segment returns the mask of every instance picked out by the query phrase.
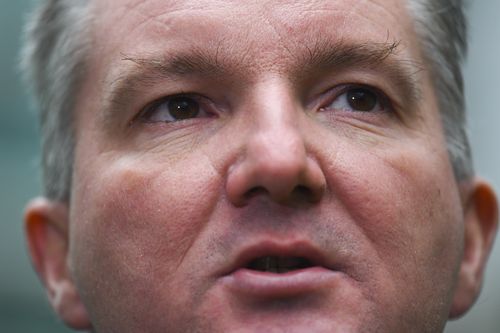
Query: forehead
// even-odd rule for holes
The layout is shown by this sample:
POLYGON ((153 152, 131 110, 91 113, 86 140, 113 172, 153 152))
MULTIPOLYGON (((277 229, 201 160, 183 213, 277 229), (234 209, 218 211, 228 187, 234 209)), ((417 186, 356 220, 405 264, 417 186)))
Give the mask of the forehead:
MULTIPOLYGON (((122 18, 126 15, 133 14, 129 17, 134 17, 143 23, 149 19, 157 20, 158 23, 168 23, 168 19, 174 17, 180 18, 184 17, 188 18, 196 16, 200 18, 211 16, 218 19, 223 24, 227 22, 239 22, 238 26, 227 27, 233 30, 239 26, 244 26, 250 23, 261 22, 295 22, 295 23, 326 14, 332 19, 329 25, 339 27, 348 23, 350 19, 358 19, 362 17, 369 20, 374 19, 378 21, 384 17, 393 16, 401 24, 406 18, 400 15, 406 11, 405 1, 399 0, 334 0, 268 1, 259 0, 255 1, 199 0, 170 1, 160 0, 110 0, 106 1, 94 1, 93 5, 98 15, 106 18, 122 18), (335 20, 337 13, 341 20, 335 20)), ((258 31, 261 26, 252 26, 252 30, 258 31)), ((112 21, 116 24, 120 21, 112 21)))
POLYGON ((122 58, 124 53, 130 55, 158 54, 167 51, 183 51, 187 49, 196 49, 214 53, 220 53, 246 64, 250 67, 282 64, 287 59, 299 52, 307 53, 319 44, 340 41, 357 44, 368 42, 398 42, 407 53, 416 53, 416 43, 412 29, 411 21, 403 1, 397 0, 345 0, 289 1, 216 1, 111 0, 93 2, 96 15, 94 34, 97 46, 96 50, 102 63, 122 58))

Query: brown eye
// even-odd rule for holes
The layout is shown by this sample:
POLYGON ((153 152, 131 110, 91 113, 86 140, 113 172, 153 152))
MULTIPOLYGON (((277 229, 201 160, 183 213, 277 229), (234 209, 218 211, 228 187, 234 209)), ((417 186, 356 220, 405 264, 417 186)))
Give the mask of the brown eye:
POLYGON ((168 110, 172 117, 176 120, 182 120, 196 117, 199 113, 200 108, 198 103, 192 99, 187 97, 176 97, 168 100, 168 110))
POLYGON ((337 110, 355 112, 372 112, 383 111, 385 108, 385 99, 378 93, 370 88, 358 87, 354 87, 345 90, 342 94, 338 95, 332 103, 325 109, 330 110, 337 110))
POLYGON ((207 117, 211 116, 200 106, 200 104, 196 98, 188 96, 175 96, 173 97, 166 98, 156 103, 146 109, 141 116, 142 120, 146 122, 173 122, 203 117, 207 117))
POLYGON ((374 110, 377 106, 379 102, 378 97, 375 93, 367 89, 361 88, 357 88, 351 89, 347 92, 347 101, 351 108, 356 111, 366 112, 374 110))

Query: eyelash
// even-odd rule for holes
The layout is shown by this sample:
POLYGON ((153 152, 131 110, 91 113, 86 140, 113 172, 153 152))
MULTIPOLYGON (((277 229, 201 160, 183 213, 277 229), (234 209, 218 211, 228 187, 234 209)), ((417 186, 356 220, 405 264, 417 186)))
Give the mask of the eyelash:
POLYGON ((323 94, 320 103, 319 112, 338 111, 361 113, 392 112, 394 111, 394 104, 387 94, 386 94, 379 89, 372 86, 361 84, 346 84, 334 88, 329 90, 323 94), (377 101, 381 108, 379 111, 358 111, 354 110, 350 111, 342 110, 335 110, 334 108, 330 108, 329 106, 339 100, 342 96, 347 94, 353 90, 365 90, 371 93, 376 97, 377 101))
MULTIPOLYGON (((376 88, 371 86, 360 84, 347 84, 333 88, 322 94, 319 105, 318 112, 327 112, 331 111, 346 112, 360 114, 370 114, 382 112, 386 112, 391 113, 394 109, 392 101, 387 95, 376 88), (375 111, 369 110, 355 110, 337 109, 330 106, 335 103, 343 103, 339 98, 355 90, 357 90, 371 93, 376 98, 375 103, 380 109, 375 111)), ((191 120, 212 117, 217 115, 208 98, 194 93, 180 93, 173 95, 163 97, 147 105, 131 122, 132 123, 138 119, 144 123, 167 123, 182 122, 186 120, 191 120), (197 109, 195 114, 191 117, 189 114, 187 118, 176 119, 171 113, 169 102, 176 101, 194 101, 197 109), (161 118, 161 107, 167 108, 167 117, 173 118, 170 120, 153 119, 154 117, 161 118), (198 113, 201 112, 201 117, 198 113)), ((351 104, 346 95, 344 103, 351 104)))
MULTIPOLYGON (((163 121, 159 120, 155 121, 147 118, 151 118, 155 116, 155 113, 160 112, 160 108, 164 106, 168 107, 168 103, 176 100, 194 101, 201 112, 207 117, 217 114, 211 110, 213 109, 210 105, 207 98, 196 94, 186 93, 178 93, 180 94, 171 95, 163 97, 149 104, 141 110, 136 118, 140 120, 145 123, 169 123, 183 121, 181 120, 163 121)), ((191 120, 194 118, 186 118, 191 120)))

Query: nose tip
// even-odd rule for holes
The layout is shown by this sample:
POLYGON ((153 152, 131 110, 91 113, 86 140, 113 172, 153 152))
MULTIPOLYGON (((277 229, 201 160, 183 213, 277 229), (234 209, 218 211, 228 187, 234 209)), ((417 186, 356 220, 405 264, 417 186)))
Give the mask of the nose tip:
POLYGON ((268 196, 272 201, 282 204, 287 204, 299 202, 307 202, 312 203, 320 201, 325 189, 325 178, 318 162, 307 154, 304 143, 298 135, 283 135, 279 136, 262 136, 255 138, 247 144, 246 151, 242 159, 235 163, 229 172, 226 188, 229 199, 237 206, 245 205, 250 199, 256 196, 268 196))

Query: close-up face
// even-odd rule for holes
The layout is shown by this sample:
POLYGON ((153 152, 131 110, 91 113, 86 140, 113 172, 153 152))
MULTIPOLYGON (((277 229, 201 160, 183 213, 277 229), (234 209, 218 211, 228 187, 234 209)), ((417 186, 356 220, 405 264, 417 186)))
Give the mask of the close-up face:
POLYGON ((219 1, 112 0, 92 2, 92 45, 75 107, 75 157, 68 213, 68 269, 95 332, 441 332, 450 313, 457 316, 466 309, 453 308, 464 243, 464 199, 450 163, 430 73, 404 2, 396 0, 349 1, 219 1))

